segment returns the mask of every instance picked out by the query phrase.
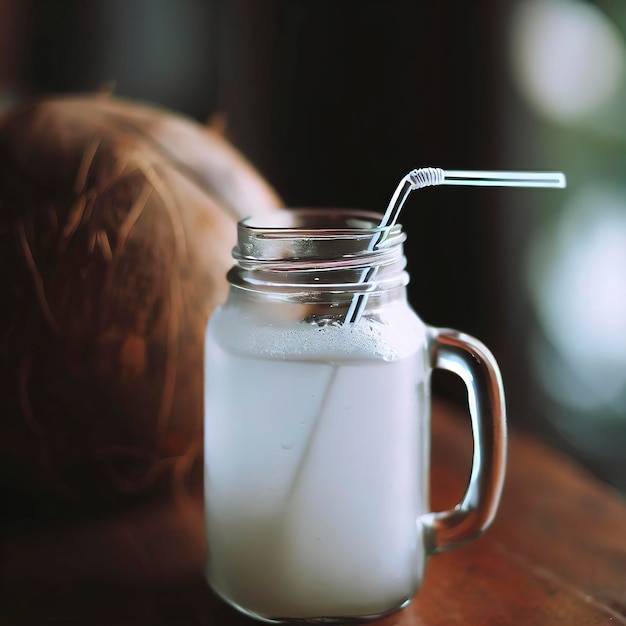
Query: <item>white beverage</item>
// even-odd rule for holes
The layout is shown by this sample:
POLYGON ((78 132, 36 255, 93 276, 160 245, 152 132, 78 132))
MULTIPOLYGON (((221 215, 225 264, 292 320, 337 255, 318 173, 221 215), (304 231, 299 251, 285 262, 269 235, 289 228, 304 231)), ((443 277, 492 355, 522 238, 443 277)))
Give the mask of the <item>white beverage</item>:
POLYGON ((215 590, 235 605, 266 619, 378 615, 409 600, 418 588, 424 564, 424 546, 419 516, 427 510, 428 422, 429 404, 424 332, 419 320, 399 322, 393 330, 364 319, 351 328, 310 324, 270 324, 227 308, 215 314, 207 333, 206 356, 205 433, 207 529, 209 544, 208 579, 215 590))

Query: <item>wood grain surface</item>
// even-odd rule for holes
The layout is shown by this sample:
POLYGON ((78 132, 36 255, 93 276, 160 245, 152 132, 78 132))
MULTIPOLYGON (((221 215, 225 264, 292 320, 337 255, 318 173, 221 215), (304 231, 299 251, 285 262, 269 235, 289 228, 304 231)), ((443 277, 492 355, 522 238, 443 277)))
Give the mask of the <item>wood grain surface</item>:
MULTIPOLYGON (((620 496, 590 476, 575 463, 519 433, 510 434, 507 481, 497 521, 484 536, 461 549, 431 558, 422 590, 408 608, 374 624, 381 626, 520 625, 567 625, 626 624, 626 505, 620 496)), ((32 624, 147 625, 253 626, 253 622, 223 604, 207 589, 200 571, 203 563, 202 512, 196 503, 183 514, 164 508, 160 517, 142 512, 127 521, 100 520, 100 527, 109 529, 106 535, 95 528, 57 529, 55 534, 23 532, 2 537, 0 624, 8 626, 32 624), (124 571, 119 571, 120 553, 113 548, 122 542, 126 547, 124 571)), ((468 421, 454 409, 437 404, 433 420, 433 464, 431 484, 433 507, 440 510, 455 504, 462 493, 470 464, 471 442, 468 421)))

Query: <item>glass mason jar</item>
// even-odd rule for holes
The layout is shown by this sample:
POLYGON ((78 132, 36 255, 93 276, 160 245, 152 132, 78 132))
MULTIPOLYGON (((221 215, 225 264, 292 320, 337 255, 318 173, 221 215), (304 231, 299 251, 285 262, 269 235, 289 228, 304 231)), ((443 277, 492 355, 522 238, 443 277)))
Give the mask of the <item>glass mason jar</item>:
POLYGON ((240 222, 227 302, 212 315, 206 335, 205 380, 205 471, 206 527, 209 549, 207 577, 214 590, 232 606, 263 621, 312 623, 375 619, 407 605, 421 585, 427 557, 477 536, 491 523, 500 497, 505 463, 505 409, 499 370, 489 351, 479 341, 458 332, 427 327, 407 304, 403 227, 378 228, 379 214, 344 210, 295 210, 277 212, 240 222), (429 507, 430 377, 436 366, 457 373, 467 385, 474 440, 474 462, 463 501, 454 510, 432 514, 429 507))

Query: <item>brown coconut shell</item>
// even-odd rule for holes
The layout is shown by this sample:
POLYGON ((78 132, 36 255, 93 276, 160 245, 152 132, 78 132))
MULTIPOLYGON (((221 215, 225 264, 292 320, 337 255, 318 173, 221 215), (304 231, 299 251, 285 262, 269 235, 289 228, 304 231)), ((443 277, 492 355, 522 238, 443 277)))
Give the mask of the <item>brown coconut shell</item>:
POLYGON ((28 515, 47 516, 112 508, 190 489, 192 467, 198 476, 202 441, 203 340, 208 317, 227 294, 226 272, 230 266, 238 218, 275 209, 282 204, 274 191, 230 144, 211 130, 170 112, 101 95, 38 100, 10 112, 0 120, 0 279, 0 494, 9 505, 5 517, 28 515))

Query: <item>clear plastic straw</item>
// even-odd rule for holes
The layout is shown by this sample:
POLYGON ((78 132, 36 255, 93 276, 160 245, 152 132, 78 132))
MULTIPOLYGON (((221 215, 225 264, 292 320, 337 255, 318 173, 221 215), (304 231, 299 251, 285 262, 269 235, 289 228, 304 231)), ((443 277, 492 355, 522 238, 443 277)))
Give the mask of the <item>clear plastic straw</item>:
POLYGON ((443 174, 443 185, 449 185, 515 187, 558 188, 564 188, 566 184, 565 174, 558 172, 501 172, 479 171, 445 170, 443 174))
MULTIPOLYGON (((483 171, 445 170, 439 168, 422 168, 411 171, 401 180, 394 193, 379 225, 381 229, 394 225, 407 198, 411 191, 429 186, 450 185, 501 187, 566 188, 566 176, 560 172, 505 172, 483 171)), ((350 325, 358 322, 362 314, 369 297, 368 293, 359 293, 354 295, 344 321, 344 325, 350 325)), ((366 267, 362 271, 357 284, 368 282, 374 278, 377 271, 375 267, 366 267)), ((383 231, 379 231, 371 240, 367 250, 371 252, 383 241, 386 235, 383 231)))

